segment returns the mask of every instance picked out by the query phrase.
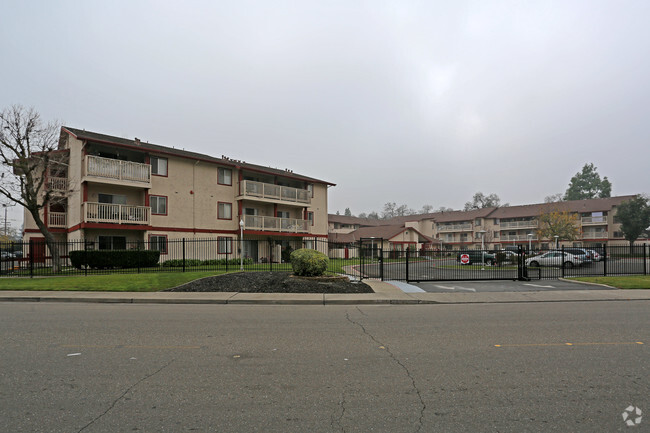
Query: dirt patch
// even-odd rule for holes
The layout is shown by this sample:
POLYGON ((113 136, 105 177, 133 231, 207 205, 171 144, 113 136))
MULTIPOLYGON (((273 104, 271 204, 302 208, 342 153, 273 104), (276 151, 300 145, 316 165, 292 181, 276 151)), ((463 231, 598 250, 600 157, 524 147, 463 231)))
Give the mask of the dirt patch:
POLYGON ((232 292, 257 293, 375 293, 367 284, 360 282, 352 282, 345 276, 325 277, 298 277, 286 272, 239 272, 204 278, 187 283, 166 291, 185 292, 232 292))

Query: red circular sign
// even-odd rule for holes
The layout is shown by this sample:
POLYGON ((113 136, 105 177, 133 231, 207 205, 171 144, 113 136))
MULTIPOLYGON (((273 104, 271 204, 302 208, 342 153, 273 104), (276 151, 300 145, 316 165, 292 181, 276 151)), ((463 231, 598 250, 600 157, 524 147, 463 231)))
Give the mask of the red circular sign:
POLYGON ((469 254, 461 254, 460 259, 461 264, 469 264, 470 260, 470 258, 469 254))

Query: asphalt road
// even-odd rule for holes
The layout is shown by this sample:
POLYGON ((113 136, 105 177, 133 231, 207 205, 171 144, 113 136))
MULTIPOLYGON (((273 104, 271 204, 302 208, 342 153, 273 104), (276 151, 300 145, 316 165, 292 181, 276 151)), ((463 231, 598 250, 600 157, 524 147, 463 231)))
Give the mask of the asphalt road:
POLYGON ((650 302, 619 302, 398 306, 211 306, 111 304, 0 303, 0 431, 7 432, 371 432, 542 432, 649 431, 650 423, 650 302), (632 404, 648 414, 634 430, 626 426, 621 414, 632 404))
POLYGON ((569 290, 616 290, 604 286, 580 283, 569 281, 546 279, 541 280, 521 281, 504 280, 484 281, 439 281, 431 282, 409 283, 409 285, 414 286, 426 292, 437 293, 468 292, 519 292, 542 291, 569 290))

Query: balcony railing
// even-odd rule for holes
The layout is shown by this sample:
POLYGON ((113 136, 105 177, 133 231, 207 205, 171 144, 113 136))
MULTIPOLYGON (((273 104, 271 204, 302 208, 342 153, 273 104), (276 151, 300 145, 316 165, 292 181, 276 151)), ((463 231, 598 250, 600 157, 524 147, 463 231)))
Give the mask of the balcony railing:
POLYGON ((530 237, 526 235, 502 235, 500 238, 501 241, 528 241, 529 237, 531 241, 535 241, 539 240, 537 235, 532 235, 534 236, 530 237))
POLYGON ((439 225, 438 228, 438 232, 460 231, 471 230, 472 228, 472 224, 470 223, 465 223, 465 224, 443 225, 439 225))
POLYGON ((86 175, 102 178, 128 181, 135 182, 150 183, 151 179, 151 165, 129 161, 125 161, 89 155, 86 158, 86 175))
POLYGON ((602 232, 584 232, 582 236, 582 239, 607 239, 608 237, 608 232, 604 231, 602 232))
POLYGON ((300 219, 260 216, 244 215, 244 229, 249 230, 259 230, 283 232, 304 233, 309 233, 309 221, 300 219))
POLYGON ((242 183, 242 195, 246 197, 250 197, 279 200, 287 202, 291 202, 307 204, 311 204, 311 194, 309 190, 277 185, 267 183, 245 180, 242 183))
POLYGON ((88 202, 84 202, 83 205, 84 222, 106 223, 127 224, 150 225, 150 207, 114 204, 88 202))
POLYGON ((500 221, 500 229, 517 229, 534 228, 538 228, 538 220, 530 220, 528 221, 500 221))
POLYGON ((67 178, 55 177, 48 177, 47 182, 48 186, 51 191, 64 192, 68 190, 68 182, 67 178))
POLYGON ((603 225, 607 224, 607 216, 592 216, 590 217, 582 217, 581 219, 582 225, 603 225))
POLYGON ((67 218, 67 214, 63 212, 48 212, 48 226, 51 228, 66 228, 67 218))

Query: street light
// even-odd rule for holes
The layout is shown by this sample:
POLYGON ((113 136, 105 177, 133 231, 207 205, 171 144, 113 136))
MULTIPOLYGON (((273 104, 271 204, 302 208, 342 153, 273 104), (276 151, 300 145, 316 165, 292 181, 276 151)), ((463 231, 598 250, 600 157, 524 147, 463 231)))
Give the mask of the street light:
POLYGON ((485 230, 481 230, 477 232, 481 235, 481 249, 482 263, 485 264, 485 252, 484 239, 484 235, 486 232, 485 230))
POLYGON ((8 233, 7 222, 7 208, 15 206, 15 203, 11 204, 7 203, 3 203, 2 206, 4 209, 4 234, 6 237, 8 233))
POLYGON ((244 223, 243 218, 240 218, 239 224, 240 226, 240 249, 239 247, 240 253, 240 270, 243 271, 243 233, 244 223))
POLYGON ((529 246, 528 250, 530 254, 531 248, 531 242, 533 235, 532 233, 528 233, 528 235, 527 233, 529 246))
POLYGON ((554 235, 555 241, 555 248, 558 249, 558 241, 559 237, 558 235, 554 235))

